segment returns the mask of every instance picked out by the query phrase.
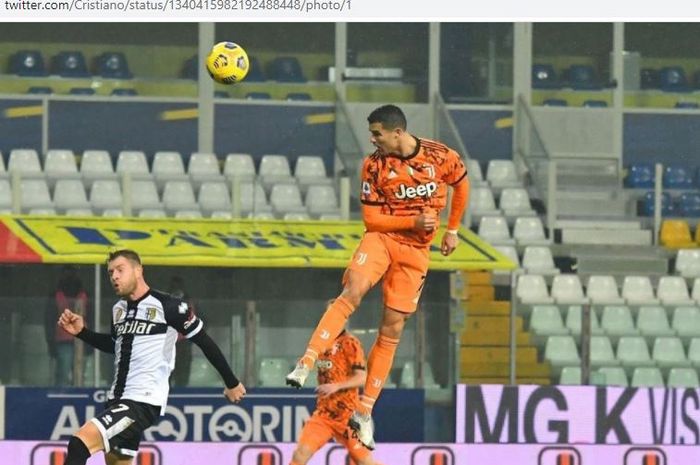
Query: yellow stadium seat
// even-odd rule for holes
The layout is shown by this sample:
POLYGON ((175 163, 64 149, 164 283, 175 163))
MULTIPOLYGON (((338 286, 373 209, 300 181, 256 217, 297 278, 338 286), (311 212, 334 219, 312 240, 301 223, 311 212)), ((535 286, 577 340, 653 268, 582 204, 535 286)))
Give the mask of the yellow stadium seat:
POLYGON ((684 220, 664 220, 661 227, 660 240, 663 246, 671 248, 683 248, 698 247, 693 241, 688 223, 684 220))

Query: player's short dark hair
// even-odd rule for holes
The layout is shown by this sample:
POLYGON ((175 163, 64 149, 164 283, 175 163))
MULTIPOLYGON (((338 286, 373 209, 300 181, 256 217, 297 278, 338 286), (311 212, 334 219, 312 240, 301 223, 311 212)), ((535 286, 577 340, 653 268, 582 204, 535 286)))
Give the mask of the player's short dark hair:
POLYGON ((120 249, 110 252, 108 256, 107 263, 109 263, 114 260, 120 257, 123 257, 141 266, 141 261, 140 257, 136 251, 129 249, 120 249))
POLYGON ((377 108, 370 113, 367 119, 370 124, 377 123, 381 123, 383 128, 392 130, 398 128, 406 130, 407 126, 407 120, 402 110, 397 106, 389 104, 377 108))

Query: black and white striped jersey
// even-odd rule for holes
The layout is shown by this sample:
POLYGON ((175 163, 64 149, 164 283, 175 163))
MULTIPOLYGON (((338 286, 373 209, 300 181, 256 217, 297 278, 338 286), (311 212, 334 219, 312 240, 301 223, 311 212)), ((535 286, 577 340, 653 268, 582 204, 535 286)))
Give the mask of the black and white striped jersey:
POLYGON ((108 395, 108 399, 129 399, 161 407, 161 414, 164 412, 169 391, 169 376, 175 364, 175 348, 178 332, 189 338, 202 331, 203 323, 188 306, 186 302, 168 294, 151 289, 137 301, 120 300, 112 307, 112 318, 111 335, 115 343, 114 380, 108 395))

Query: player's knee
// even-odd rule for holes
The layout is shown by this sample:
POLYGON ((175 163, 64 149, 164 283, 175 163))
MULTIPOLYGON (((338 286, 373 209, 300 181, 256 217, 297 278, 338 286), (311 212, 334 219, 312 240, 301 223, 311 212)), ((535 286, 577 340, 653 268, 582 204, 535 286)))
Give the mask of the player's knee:
POLYGON ((293 461, 295 465, 306 465, 312 454, 311 450, 307 447, 301 444, 293 451, 293 461))

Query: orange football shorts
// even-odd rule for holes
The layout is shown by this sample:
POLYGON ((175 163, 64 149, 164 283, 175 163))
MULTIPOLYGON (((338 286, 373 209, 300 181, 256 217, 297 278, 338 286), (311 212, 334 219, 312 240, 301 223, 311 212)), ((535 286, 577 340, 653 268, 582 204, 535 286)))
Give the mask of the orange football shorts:
POLYGON ((315 453, 332 438, 338 443, 345 447, 352 459, 356 462, 366 459, 370 454, 369 449, 362 445, 357 436, 356 432, 349 427, 346 422, 333 421, 315 414, 308 419, 303 428, 299 440, 299 444, 305 446, 315 453))

